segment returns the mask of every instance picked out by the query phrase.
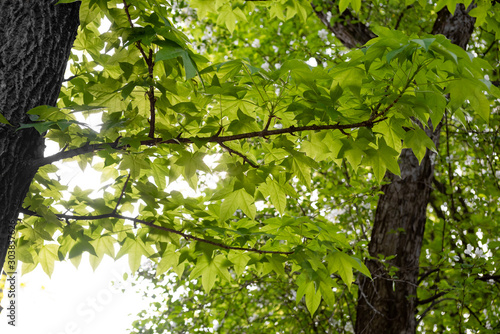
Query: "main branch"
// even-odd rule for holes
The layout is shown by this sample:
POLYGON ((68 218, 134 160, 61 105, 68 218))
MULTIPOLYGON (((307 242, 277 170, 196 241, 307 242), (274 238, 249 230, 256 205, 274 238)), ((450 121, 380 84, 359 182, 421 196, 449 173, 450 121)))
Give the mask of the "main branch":
MULTIPOLYGON (((218 242, 198 237, 179 231, 136 218, 125 216, 118 214, 113 211, 112 213, 98 215, 78 216, 63 214, 54 214, 60 219, 68 221, 71 220, 77 221, 86 220, 95 220, 112 218, 128 220, 132 221, 136 224, 141 224, 156 229, 179 235, 183 237, 187 240, 193 240, 229 250, 238 250, 252 252, 262 254, 275 254, 290 255, 294 253, 293 251, 270 251, 253 248, 238 247, 226 245, 218 242)), ((40 215, 35 212, 28 209, 22 208, 19 212, 28 215, 40 217, 40 215)))
MULTIPOLYGON (((141 141, 141 145, 148 146, 155 146, 165 144, 189 144, 197 142, 217 143, 220 144, 231 141, 254 138, 261 138, 283 134, 292 134, 300 132, 309 131, 340 130, 353 129, 367 127, 371 128, 377 123, 387 119, 379 114, 374 114, 367 120, 351 124, 310 125, 297 127, 291 126, 286 128, 270 130, 266 129, 259 131, 233 135, 223 136, 215 135, 208 137, 175 138, 164 140, 159 138, 141 141)), ((109 147, 121 150, 126 149, 128 145, 119 145, 116 141, 108 143, 88 144, 78 148, 60 152, 51 156, 34 161, 34 165, 38 167, 56 162, 62 160, 93 152, 99 151, 109 147)))

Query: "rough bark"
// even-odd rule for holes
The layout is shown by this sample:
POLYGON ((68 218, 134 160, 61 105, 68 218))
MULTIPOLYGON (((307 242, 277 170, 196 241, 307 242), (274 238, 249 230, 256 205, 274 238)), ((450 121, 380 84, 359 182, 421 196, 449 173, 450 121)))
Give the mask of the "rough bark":
POLYGON ((44 144, 43 137, 33 129, 16 131, 16 127, 21 123, 29 122, 26 112, 39 105, 56 105, 67 62, 79 23, 79 3, 55 5, 55 1, 29 0, 0 0, 0 111, 13 126, 0 124, 0 265, 3 266, 9 240, 8 230, 11 223, 17 223, 19 211, 36 171, 31 162, 43 156, 44 144))
MULTIPOLYGON (((381 254, 387 257, 393 255, 394 259, 388 262, 397 269, 396 278, 390 276, 382 263, 375 260, 367 260, 366 264, 373 276, 373 281, 365 277, 360 278, 357 312, 356 333, 414 333, 416 329, 416 293, 419 268, 419 261, 426 220, 426 211, 429 200, 434 170, 432 159, 433 152, 428 151, 420 164, 411 150, 405 149, 401 155, 400 160, 401 178, 389 172, 387 176, 391 182, 382 187, 383 195, 379 197, 369 248, 370 255, 376 257, 381 254)), ((438 147, 440 126, 433 134, 433 141, 438 147)))
POLYGON ((335 15, 333 23, 330 17, 332 16, 327 13, 334 13, 338 11, 336 9, 338 4, 331 1, 328 1, 323 4, 323 10, 318 11, 316 5, 312 4, 312 6, 317 16, 321 21, 341 42, 345 46, 349 48, 361 47, 363 45, 371 39, 377 36, 365 25, 357 20, 347 8, 342 14, 335 15))
MULTIPOLYGON (((389 174, 390 183, 381 187, 384 194, 379 198, 369 248, 370 255, 375 258, 380 254, 386 256, 396 256, 388 263, 397 269, 396 278, 390 276, 383 264, 375 260, 367 260, 366 264, 373 276, 373 281, 365 277, 360 278, 355 332, 360 334, 379 333, 416 333, 416 301, 419 261, 426 220, 426 214, 434 171, 432 160, 432 154, 428 151, 420 164, 412 152, 406 148, 400 156, 401 177, 389 174)), ((454 16, 445 8, 438 13, 438 17, 433 28, 433 34, 443 34, 457 45, 466 48, 474 27, 475 19, 467 15, 473 5, 466 10, 463 5, 458 5, 454 16)), ((438 148, 440 125, 432 135, 433 140, 438 148)))

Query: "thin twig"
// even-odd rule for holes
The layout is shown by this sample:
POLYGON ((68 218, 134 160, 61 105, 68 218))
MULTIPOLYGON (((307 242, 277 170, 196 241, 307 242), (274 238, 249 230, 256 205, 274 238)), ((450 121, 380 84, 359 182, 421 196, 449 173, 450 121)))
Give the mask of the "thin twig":
MULTIPOLYGON (((156 100, 154 92, 154 86, 150 84, 147 94, 148 98, 150 102, 150 121, 149 119, 150 127, 148 136, 151 138, 154 138, 155 126, 155 106, 156 100)), ((141 40, 135 42, 136 47, 137 47, 144 59, 147 65, 148 69, 148 74, 149 78, 153 80, 154 76, 153 72, 155 63, 153 60, 153 51, 151 47, 149 50, 149 55, 147 55, 143 48, 141 44, 141 40)), ((126 2, 126 0, 123 0, 124 8, 131 28, 135 28, 129 12, 129 6, 126 2)))
POLYGON ((406 11, 407 10, 412 8, 413 6, 414 5, 410 5, 406 6, 405 10, 401 11, 401 12, 399 16, 395 25, 394 30, 398 30, 399 26, 404 15, 406 11))
POLYGON ((420 285, 421 282, 426 278, 433 273, 438 271, 440 270, 439 268, 435 268, 435 269, 430 270, 424 273, 420 277, 417 282, 417 286, 420 285))
POLYGON ((254 168, 259 168, 259 166, 254 163, 247 157, 243 154, 229 147, 223 143, 218 144, 232 154, 235 154, 243 158, 244 162, 246 162, 251 166, 254 168))
POLYGON ((443 291, 429 298, 422 300, 418 300, 417 298, 417 305, 421 305, 426 304, 431 302, 448 293, 450 291, 443 291))
POLYGON ((70 81, 75 78, 79 76, 80 75, 73 75, 69 77, 65 79, 64 78, 62 82, 66 82, 70 81))
POLYGON ((424 310, 420 316, 420 317, 417 318, 417 327, 418 325, 429 311, 431 311, 434 306, 444 301, 450 300, 455 301, 457 300, 454 298, 445 298, 438 300, 434 300, 431 305, 424 310))
POLYGON ((131 176, 130 172, 125 182, 120 195, 117 201, 115 208, 114 207, 113 213, 116 213, 120 204, 121 201, 125 193, 127 185, 131 176))
POLYGON ((274 115, 270 115, 268 118, 267 122, 264 128, 264 131, 267 131, 269 128, 272 120, 275 116, 274 115))

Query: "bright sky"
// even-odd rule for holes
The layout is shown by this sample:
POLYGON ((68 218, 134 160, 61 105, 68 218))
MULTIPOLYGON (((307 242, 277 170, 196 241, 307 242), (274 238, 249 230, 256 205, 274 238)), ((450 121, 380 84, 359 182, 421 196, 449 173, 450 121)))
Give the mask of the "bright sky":
MULTIPOLYGON (((122 258, 116 262, 106 256, 95 273, 88 263, 88 259, 84 256, 78 270, 69 262, 56 262, 54 272, 51 279, 46 275, 40 267, 20 278, 20 287, 17 304, 17 326, 13 327, 7 324, 6 312, 5 308, 0 317, 0 333, 73 334, 94 334, 127 333, 138 312, 146 308, 147 302, 142 300, 141 294, 136 293, 138 287, 130 287, 131 277, 123 284, 123 273, 129 271, 127 257, 122 258), (124 294, 118 287, 127 289, 124 294), (112 281, 117 282, 113 286, 112 281)), ((2 306, 6 307, 5 302, 9 299, 4 296, 2 306)))
MULTIPOLYGON (((78 269, 69 261, 55 263, 55 269, 50 279, 39 266, 33 271, 19 278, 19 291, 17 305, 18 316, 17 321, 18 326, 14 328, 8 324, 7 313, 5 308, 0 316, 0 333, 75 334, 91 334, 127 333, 138 312, 146 308, 148 301, 143 301, 137 287, 131 287, 129 283, 123 284, 123 276, 125 272, 130 273, 127 256, 115 261, 106 255, 94 273, 88 261, 88 254, 84 254, 78 269), (115 288, 116 284, 121 284, 126 290, 125 294, 115 288), (115 286, 111 284, 114 280, 115 286)), ((76 184, 83 189, 100 189, 100 174, 91 168, 86 168, 84 172, 79 168, 76 162, 57 163, 62 184, 68 185, 71 191, 76 184)), ((88 120, 78 119, 94 127, 100 123, 100 115, 94 114, 88 120)), ((59 149, 57 144, 47 142, 46 156, 56 153, 59 149)), ((6 308, 8 299, 5 294, 1 305, 6 308)), ((96 191, 90 196, 99 197, 100 193, 96 191)), ((134 280, 129 276, 128 282, 134 280)))

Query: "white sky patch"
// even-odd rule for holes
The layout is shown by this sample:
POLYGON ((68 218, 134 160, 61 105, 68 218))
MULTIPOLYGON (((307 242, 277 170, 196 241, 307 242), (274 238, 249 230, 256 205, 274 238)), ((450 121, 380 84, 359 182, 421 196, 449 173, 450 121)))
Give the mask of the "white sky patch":
MULTIPOLYGON (((126 293, 122 293, 119 285, 113 286, 112 281, 118 284, 122 281, 123 273, 129 271, 126 256, 116 262, 106 256, 95 273, 88 263, 88 256, 84 256, 78 270, 69 262, 56 262, 54 272, 51 279, 38 267, 32 272, 20 277, 18 304, 19 316, 16 328, 8 325, 3 313, 0 322, 0 333, 23 334, 27 333, 48 334, 125 333, 136 318, 136 314, 147 307, 148 301, 142 300, 141 294, 137 293, 139 286, 133 287, 127 282, 121 288, 126 288, 126 293)), ((2 304, 9 298, 3 298, 2 303, 2 304)))
POLYGON ((307 64, 313 67, 316 67, 318 64, 315 58, 311 57, 308 61, 306 61, 307 64))

